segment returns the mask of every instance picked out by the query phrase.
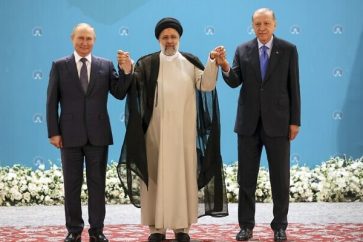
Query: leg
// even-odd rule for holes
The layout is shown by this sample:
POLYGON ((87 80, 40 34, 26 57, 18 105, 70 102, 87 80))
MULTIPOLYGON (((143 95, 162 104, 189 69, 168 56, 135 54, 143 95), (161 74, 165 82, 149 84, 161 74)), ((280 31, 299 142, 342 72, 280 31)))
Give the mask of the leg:
POLYGON ((189 231, 190 227, 186 228, 176 229, 174 229, 175 239, 179 242, 189 242, 190 240, 189 231))
POLYGON ((190 227, 186 228, 176 229, 173 230, 175 234, 178 233, 189 233, 190 227))
POLYGON ((84 154, 81 146, 76 148, 62 148, 61 151, 62 165, 64 181, 64 197, 66 225, 68 232, 79 234, 83 232, 84 222, 82 218, 81 201, 80 197, 83 180, 83 172, 84 154))
POLYGON ((165 240, 166 229, 162 228, 163 229, 157 228, 154 227, 156 226, 149 226, 150 236, 148 238, 148 242, 160 242, 164 240, 165 240))
POLYGON ((259 136, 258 131, 252 136, 238 136, 238 179, 239 187, 238 210, 238 216, 239 224, 240 228, 247 228, 253 230, 255 223, 254 215, 255 217, 255 193, 260 162, 261 153, 262 149, 262 144, 259 136))
POLYGON ((84 151, 85 149, 86 161, 86 171, 88 191, 88 207, 89 215, 90 231, 89 229, 90 234, 95 234, 102 233, 104 225, 105 211, 105 188, 106 170, 108 154, 108 146, 98 146, 86 145, 84 151))
POLYGON ((273 202, 273 212, 274 218, 271 224, 271 229, 276 230, 281 229, 286 230, 287 224, 287 217, 289 206, 289 197, 290 175, 290 142, 287 137, 269 137, 264 134, 263 138, 266 150, 269 166, 270 179, 273 202))
POLYGON ((150 234, 157 233, 164 234, 165 236, 166 232, 166 229, 162 228, 155 228, 155 226, 149 226, 149 228, 150 234))

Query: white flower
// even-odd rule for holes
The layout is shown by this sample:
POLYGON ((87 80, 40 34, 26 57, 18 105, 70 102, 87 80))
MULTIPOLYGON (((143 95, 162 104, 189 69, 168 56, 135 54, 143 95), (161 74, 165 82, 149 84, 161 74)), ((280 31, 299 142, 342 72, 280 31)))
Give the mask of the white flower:
POLYGON ((29 192, 25 192, 23 195, 23 200, 24 198, 25 202, 29 203, 31 198, 31 196, 29 192))
POLYGON ((120 191, 116 190, 115 190, 111 192, 112 196, 117 197, 121 196, 120 195, 120 191))
POLYGON ((44 194, 48 194, 49 193, 49 189, 47 185, 48 184, 44 184, 43 186, 42 184, 41 190, 42 190, 44 194))
POLYGON ((12 169, 11 169, 9 173, 7 174, 7 178, 5 178, 9 181, 10 181, 17 178, 16 172, 15 174, 12 169))
POLYGON ((26 192, 27 190, 27 186, 24 184, 20 187, 19 191, 22 193, 26 192))
POLYGON ((53 200, 48 196, 45 196, 44 201, 46 205, 52 205, 53 204, 53 200))
POLYGON ((17 200, 21 200, 22 198, 22 194, 18 191, 17 187, 14 187, 10 189, 10 195, 11 195, 10 197, 11 201, 17 200))
MULTIPOLYGON (((333 157, 313 169, 305 166, 292 165, 290 175, 290 200, 300 202, 323 201, 363 201, 363 157, 359 159, 355 160, 337 157, 333 157)), ((50 170, 45 170, 45 166, 33 171, 29 168, 18 165, 11 167, 0 167, 0 205, 6 206, 17 205, 46 204, 45 205, 61 204, 64 202, 63 181, 62 169, 51 162, 50 170)), ((117 164, 113 163, 107 166, 106 177, 106 198, 108 204, 130 203, 128 197, 124 198, 124 192, 121 186, 116 168, 117 164)), ((225 173, 225 179, 227 198, 230 202, 238 202, 239 187, 237 181, 238 162, 229 165, 224 165, 225 173)), ((272 202, 271 189, 268 169, 261 167, 258 176, 256 190, 256 201, 261 202, 272 202)), ((86 176, 84 176, 84 183, 82 184, 81 199, 83 203, 87 202, 87 193, 86 176)), ((133 189, 140 189, 135 183, 133 189)))

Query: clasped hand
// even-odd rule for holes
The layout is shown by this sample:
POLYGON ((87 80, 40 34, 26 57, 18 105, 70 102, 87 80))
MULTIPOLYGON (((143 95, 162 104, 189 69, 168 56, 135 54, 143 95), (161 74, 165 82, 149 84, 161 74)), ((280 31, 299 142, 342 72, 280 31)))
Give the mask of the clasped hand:
POLYGON ((117 55, 117 57, 118 63, 121 69, 127 74, 131 73, 132 69, 132 61, 130 57, 129 52, 128 52, 122 50, 118 50, 117 55))
POLYGON ((215 49, 210 52, 210 57, 213 61, 214 58, 216 60, 216 64, 220 66, 223 70, 224 71, 228 71, 229 69, 229 65, 227 60, 226 59, 226 51, 224 47, 225 46, 217 46, 215 49))

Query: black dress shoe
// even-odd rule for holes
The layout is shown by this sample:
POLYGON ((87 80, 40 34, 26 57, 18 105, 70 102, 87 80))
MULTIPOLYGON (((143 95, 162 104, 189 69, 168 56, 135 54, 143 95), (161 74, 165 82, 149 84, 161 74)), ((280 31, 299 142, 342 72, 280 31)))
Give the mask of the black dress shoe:
POLYGON ((165 240, 165 234, 157 233, 152 233, 148 238, 148 242, 160 242, 164 240, 165 240))
POLYGON ((280 228, 281 229, 274 230, 274 241, 286 241, 287 239, 286 233, 284 229, 280 228))
POLYGON ((64 242, 81 242, 81 234, 79 233, 68 233, 68 234, 64 240, 64 242))
POLYGON ((246 241, 253 237, 253 233, 252 229, 246 228, 241 228, 240 232, 236 235, 236 240, 239 241, 246 241))
POLYGON ((190 242, 190 236, 186 233, 180 232, 175 234, 177 235, 175 236, 177 241, 180 242, 190 242))
POLYGON ((89 237, 89 241, 92 242, 109 242, 109 241, 106 237, 102 232, 100 232, 98 233, 90 234, 89 237))

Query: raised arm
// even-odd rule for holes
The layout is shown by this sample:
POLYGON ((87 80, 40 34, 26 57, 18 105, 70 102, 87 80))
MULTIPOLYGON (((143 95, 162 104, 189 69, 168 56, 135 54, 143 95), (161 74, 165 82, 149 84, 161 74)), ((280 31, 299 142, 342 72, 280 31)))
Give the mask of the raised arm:
POLYGON ((112 68, 112 76, 111 87, 110 91, 113 96, 118 99, 124 99, 127 94, 127 93, 132 81, 132 77, 131 73, 132 71, 132 61, 130 57, 128 52, 125 52, 121 50, 120 49, 117 53, 118 67, 118 75, 117 73, 113 67, 112 68))

